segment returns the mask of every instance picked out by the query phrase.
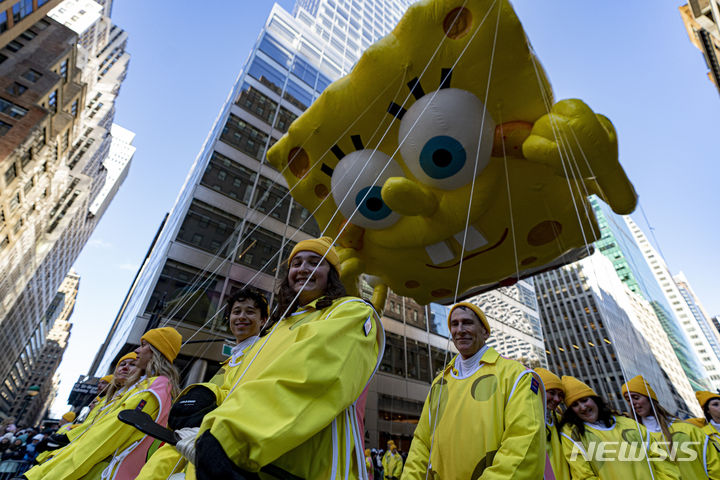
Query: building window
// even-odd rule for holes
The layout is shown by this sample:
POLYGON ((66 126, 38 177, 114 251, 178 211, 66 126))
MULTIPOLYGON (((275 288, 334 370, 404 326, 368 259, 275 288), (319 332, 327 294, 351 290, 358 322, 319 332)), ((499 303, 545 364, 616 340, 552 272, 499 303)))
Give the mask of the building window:
POLYGON ((17 176, 17 169, 15 164, 14 163, 6 170, 5 175, 5 181, 6 185, 9 185, 17 176))
POLYGON ((23 224, 23 220, 21 218, 15 225, 13 228, 13 234, 17 234, 20 230, 21 229, 23 224))
POLYGON ((214 207, 196 200, 191 204, 178 234, 177 240, 212 253, 219 253, 220 246, 225 245, 229 248, 234 248, 234 240, 228 241, 239 223, 240 219, 214 207))
POLYGON ((60 74, 64 79, 66 82, 68 78, 68 60, 66 59, 61 63, 60 70, 60 74))
POLYGON ((0 121, 0 136, 2 136, 6 134, 12 127, 12 125, 8 123, 1 120, 0 121))
POLYGON ((48 98, 48 105, 49 109, 53 112, 57 112, 57 99, 58 91, 57 89, 52 92, 51 93, 48 98))
POLYGON ((67 150, 69 146, 69 135, 70 129, 68 128, 64 133, 62 143, 62 147, 61 147, 63 151, 67 150))
POLYGON ((27 41, 31 41, 37 36, 34 32, 30 30, 27 30, 19 35, 19 36, 27 41))
POLYGON ((8 28, 7 19, 7 12, 8 11, 4 10, 0 12, 0 33, 6 32, 8 28))
POLYGON ((22 118, 26 113, 27 115, 28 110, 0 97, 0 113, 10 116, 14 118, 22 118))
POLYGON ((33 11, 32 4, 32 0, 20 0, 20 2, 12 6, 12 13, 15 24, 19 22, 33 11))
POLYGON ((73 116, 77 116, 78 108, 78 100, 76 100, 72 103, 71 108, 71 113, 73 116))
POLYGON ((5 236, 0 243, 0 250, 6 248, 9 243, 9 239, 8 236, 5 236))
POLYGON ((20 197, 19 193, 16 193, 12 198, 11 196, 9 207, 10 205, 10 211, 14 211, 20 204, 20 197))
POLYGON ((24 194, 27 195, 32 189, 34 185, 34 181, 31 179, 29 182, 28 181, 24 187, 24 194))
POLYGON ((247 84, 244 84, 242 92, 237 102, 238 105, 246 111, 263 120, 268 124, 270 124, 277 108, 278 104, 256 89, 247 84))
POLYGON ((43 74, 33 69, 31 69, 22 75, 22 77, 34 83, 38 81, 42 75, 43 74))
POLYGON ((7 87, 6 92, 10 94, 15 96, 19 96, 23 94, 29 88, 19 83, 15 82, 14 83, 7 87))
POLYGON ((4 226, 5 222, 5 216, 4 211, 0 210, 0 227, 4 226))
POLYGON ((228 144, 260 161, 265 153, 265 147, 268 137, 264 132, 250 125, 235 115, 231 114, 221 134, 221 139, 228 144))
POLYGON ((8 43, 6 48, 12 52, 16 52, 20 50, 24 45, 16 40, 13 40, 8 43))

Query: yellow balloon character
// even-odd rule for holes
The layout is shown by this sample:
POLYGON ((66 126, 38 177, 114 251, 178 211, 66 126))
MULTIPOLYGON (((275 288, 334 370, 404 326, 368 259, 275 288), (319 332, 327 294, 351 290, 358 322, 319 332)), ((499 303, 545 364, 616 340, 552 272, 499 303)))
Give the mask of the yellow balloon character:
POLYGON ((350 288, 361 273, 376 277, 375 288, 380 297, 387 288, 423 303, 452 301, 461 263, 458 293, 468 293, 513 280, 584 255, 584 245, 597 239, 599 230, 586 196, 596 194, 620 214, 631 213, 638 199, 618 160, 616 133, 610 121, 576 99, 553 102, 551 87, 508 0, 424 0, 412 5, 392 33, 367 49, 350 74, 330 85, 267 154, 271 165, 282 171, 296 199, 313 213, 321 228, 338 240, 342 279, 350 288))

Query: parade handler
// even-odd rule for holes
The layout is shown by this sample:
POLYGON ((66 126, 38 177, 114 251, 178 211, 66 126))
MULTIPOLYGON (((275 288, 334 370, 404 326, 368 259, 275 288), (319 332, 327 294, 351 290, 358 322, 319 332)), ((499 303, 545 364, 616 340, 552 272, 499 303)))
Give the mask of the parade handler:
MULTIPOLYGON (((241 371, 245 354, 257 340, 261 328, 268 319, 268 302, 264 295, 254 287, 246 286, 227 298, 225 319, 236 341, 230 356, 222 363, 219 371, 206 383, 195 384, 186 388, 175 402, 170 412, 168 426, 174 429, 200 426, 203 417, 220 403, 241 371)), ((173 445, 164 444, 152 455, 139 474, 136 480, 164 480, 177 473, 183 473, 192 468, 173 445)))
POLYGON ((542 384, 536 374, 515 361, 504 358, 485 343, 490 334, 490 326, 484 313, 474 304, 461 302, 449 309, 448 324, 453 342, 459 353, 433 382, 416 429, 401 480, 424 480, 428 478, 455 479, 537 479, 543 477, 545 462, 545 402, 542 384))
POLYGON ((246 354, 242 373, 221 405, 205 417, 198 435, 181 440, 176 447, 195 464, 198 479, 242 479, 249 472, 261 471, 260 478, 266 478, 262 472, 271 468, 284 470, 283 476, 317 480, 335 478, 352 479, 365 478, 363 434, 356 407, 357 400, 365 390, 382 356, 384 343, 382 326, 372 306, 359 298, 347 296, 338 274, 339 259, 329 237, 300 241, 291 251, 287 271, 279 288, 274 319, 278 322, 246 354))

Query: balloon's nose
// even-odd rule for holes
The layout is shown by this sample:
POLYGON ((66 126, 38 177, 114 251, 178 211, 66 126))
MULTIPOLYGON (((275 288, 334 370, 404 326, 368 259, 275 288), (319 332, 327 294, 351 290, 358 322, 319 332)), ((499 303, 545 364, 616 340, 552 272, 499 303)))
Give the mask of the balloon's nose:
POLYGON ((407 178, 401 177, 392 177, 385 182, 381 192, 382 198, 389 208, 398 213, 405 216, 414 216, 419 215, 427 217, 431 216, 436 212, 438 205, 437 199, 432 192, 419 184, 407 178))

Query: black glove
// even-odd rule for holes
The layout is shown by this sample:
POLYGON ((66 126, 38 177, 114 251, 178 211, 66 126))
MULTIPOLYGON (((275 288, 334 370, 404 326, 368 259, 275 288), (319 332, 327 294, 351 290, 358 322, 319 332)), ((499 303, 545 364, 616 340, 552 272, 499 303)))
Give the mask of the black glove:
POLYGON ((241 471, 227 456, 220 443, 209 431, 205 431, 196 442, 196 476, 197 480, 214 480, 218 479, 235 480, 260 480, 258 474, 241 471))
POLYGON ((217 400, 215 394, 208 388, 202 385, 196 385, 174 402, 169 413, 168 422, 168 427, 175 431, 187 427, 200 427, 203 417, 208 413, 217 407, 217 400))
POLYGON ((70 441, 66 434, 59 434, 55 433, 50 436, 47 441, 47 447, 51 450, 61 448, 69 444, 70 441))

